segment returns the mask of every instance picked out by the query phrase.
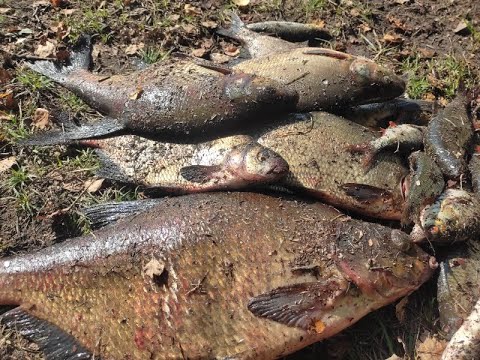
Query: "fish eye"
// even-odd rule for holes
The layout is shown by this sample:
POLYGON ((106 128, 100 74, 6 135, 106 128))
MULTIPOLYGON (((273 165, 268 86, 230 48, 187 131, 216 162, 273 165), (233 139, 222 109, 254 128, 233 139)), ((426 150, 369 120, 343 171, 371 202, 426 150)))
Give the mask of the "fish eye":
POLYGON ((262 162, 266 161, 269 157, 268 154, 268 150, 265 149, 261 151, 257 154, 257 159, 261 162, 262 162))

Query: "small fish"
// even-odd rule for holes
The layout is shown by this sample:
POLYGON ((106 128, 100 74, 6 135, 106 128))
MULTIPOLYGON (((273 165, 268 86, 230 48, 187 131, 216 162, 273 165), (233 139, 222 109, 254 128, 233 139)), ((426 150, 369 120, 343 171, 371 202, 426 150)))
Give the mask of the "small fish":
POLYGON ((308 24, 285 21, 267 21, 263 22, 253 23, 246 25, 247 29, 257 32, 273 35, 285 40, 295 42, 300 42, 317 39, 324 40, 328 40, 332 39, 331 34, 321 26, 314 24, 308 24))
POLYGON ((436 107, 436 103, 432 101, 406 99, 404 98, 397 98, 385 102, 360 105, 344 109, 332 109, 333 112, 359 124, 372 128, 387 127, 390 119, 398 124, 405 123, 419 125, 426 125, 430 119, 431 115, 435 112, 436 107))
POLYGON ((389 127, 383 131, 380 137, 367 143, 351 145, 348 149, 353 152, 365 154, 364 163, 366 168, 370 168, 376 157, 379 153, 387 151, 398 153, 407 154, 420 149, 423 147, 423 138, 424 128, 415 125, 407 124, 396 125, 395 123, 391 122, 389 127))
MULTIPOLYGON (((455 189, 447 189, 437 199, 433 204, 428 206, 421 212, 420 221, 420 226, 423 230, 427 239, 432 242, 446 244, 463 241, 480 236, 480 199, 465 190, 455 189)), ((420 241, 424 239, 414 239, 420 241)))
POLYGON ((449 249, 447 258, 440 263, 440 272, 437 284, 437 296, 440 318, 440 322, 442 329, 447 335, 448 340, 455 333, 469 315, 480 296, 480 245, 477 238, 472 238, 465 243, 456 245, 454 249, 449 249))
POLYGON ((171 193, 187 193, 230 189, 241 189, 250 186, 278 181, 288 173, 288 163, 274 152, 257 143, 250 136, 232 136, 204 143, 190 144, 161 143, 134 135, 125 135, 118 137, 83 141, 82 144, 95 147, 100 159, 101 165, 97 175, 102 177, 152 188, 162 189, 171 193))
POLYGON ((420 150, 411 154, 409 158, 410 169, 410 173, 403 185, 407 188, 403 191, 407 194, 406 202, 401 222, 405 225, 414 222, 420 225, 420 213, 426 206, 431 205, 444 190, 445 186, 445 182, 441 171, 433 159, 420 150))
POLYGON ((63 359, 159 359, 277 359, 315 342, 334 335, 372 311, 411 293, 430 278, 438 264, 417 245, 412 244, 406 249, 402 244, 410 242, 409 236, 401 231, 344 217, 337 210, 317 202, 308 203, 252 193, 219 193, 166 198, 157 206, 86 236, 69 240, 34 253, 0 259, 0 303, 17 307, 1 315, 0 321, 36 342, 48 358, 63 359))
POLYGON ((480 145, 476 145, 475 148, 474 153, 473 153, 469 163, 469 169, 471 177, 472 186, 474 193, 478 196, 480 196, 480 145))
POLYGON ((296 107, 297 112, 338 108, 344 106, 353 106, 367 103, 384 101, 400 96, 405 90, 405 82, 391 71, 370 60, 325 48, 298 48, 244 61, 232 67, 233 69, 267 78, 274 79, 299 94, 299 100, 296 107))
POLYGON ((466 168, 465 154, 473 135, 473 127, 467 111, 467 99, 464 93, 460 92, 454 100, 450 103, 431 120, 427 127, 424 140, 425 148, 427 154, 434 158, 445 176, 453 180, 458 180, 465 174, 466 168))
POLYGON ((362 156, 358 154, 352 154, 348 149, 348 145, 369 142, 377 138, 374 132, 360 125, 335 115, 324 112, 313 112, 309 114, 300 114, 289 118, 261 134, 257 141, 262 145, 279 154, 289 165, 289 173, 279 184, 291 189, 300 190, 342 209, 354 211, 360 214, 384 219, 401 220, 405 195, 403 191, 402 183, 408 172, 396 154, 379 154, 376 162, 369 172, 365 172, 362 156))
POLYGON ((43 133, 23 142, 27 145, 45 145, 68 142, 121 132, 134 132, 166 141, 185 142, 192 142, 235 134, 241 129, 259 126, 261 120, 275 113, 284 113, 294 109, 298 98, 295 90, 272 80, 226 68, 207 62, 207 66, 195 63, 191 59, 179 58, 153 65, 145 69, 126 75, 102 76, 89 72, 91 43, 89 38, 83 37, 72 53, 69 64, 63 65, 48 61, 38 61, 32 64, 27 64, 31 69, 48 77, 73 92, 93 108, 108 116, 92 124, 86 124, 73 131, 60 131, 43 133))
POLYGON ((229 13, 232 22, 230 28, 224 28, 217 30, 218 34, 240 41, 246 48, 251 58, 256 58, 276 53, 301 47, 301 45, 295 44, 284 40, 269 36, 263 35, 249 29, 242 21, 236 13, 229 13))

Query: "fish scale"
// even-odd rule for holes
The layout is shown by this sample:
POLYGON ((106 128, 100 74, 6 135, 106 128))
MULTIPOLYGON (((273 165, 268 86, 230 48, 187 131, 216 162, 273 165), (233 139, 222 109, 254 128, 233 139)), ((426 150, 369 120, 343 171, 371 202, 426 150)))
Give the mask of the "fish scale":
POLYGON ((273 359, 290 353, 311 343, 333 335, 369 312, 413 291, 433 273, 430 257, 414 244, 405 252, 399 252, 391 240, 392 230, 377 224, 369 224, 350 219, 339 219, 339 211, 319 203, 306 203, 250 193, 218 193, 166 199, 155 208, 90 235, 70 240, 32 254, 3 259, 0 263, 0 304, 20 305, 23 312, 38 319, 44 319, 70 334, 84 347, 103 359, 134 359, 212 358, 273 359), (305 320, 287 307, 274 310, 277 302, 282 299, 293 306, 302 306, 301 297, 307 304, 313 301, 314 307, 301 313, 305 320), (298 273, 291 270, 299 264, 318 264, 323 271, 318 274, 298 273), (324 282, 343 289, 339 295, 310 290, 311 285, 322 290, 324 282), (335 304, 333 308, 322 310, 322 303, 314 299, 322 294, 335 304), (389 271, 371 271, 364 265, 372 261, 381 268, 388 265, 389 271), (279 297, 270 297, 269 291, 286 292, 279 297), (269 314, 262 315, 264 306, 273 307, 269 314), (318 332, 309 328, 312 323, 319 323, 318 332), (284 321, 288 318, 298 319, 288 326, 284 321), (299 286, 306 289, 299 293, 292 290, 299 286), (367 239, 373 239, 369 247, 362 243, 367 239), (149 265, 156 270, 148 276, 149 265))

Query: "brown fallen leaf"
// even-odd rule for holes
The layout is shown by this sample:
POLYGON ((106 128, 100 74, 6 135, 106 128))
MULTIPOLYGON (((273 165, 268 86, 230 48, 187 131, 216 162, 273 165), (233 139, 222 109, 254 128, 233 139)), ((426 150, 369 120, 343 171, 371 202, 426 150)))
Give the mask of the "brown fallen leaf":
POLYGON ((4 15, 14 12, 13 8, 11 8, 1 7, 0 10, 0 14, 4 15))
POLYGON ((363 23, 359 25, 359 29, 363 32, 365 33, 370 31, 372 30, 370 26, 367 23, 363 23))
POLYGON ((240 52, 240 49, 237 47, 233 45, 229 45, 225 47, 224 52, 227 56, 233 57, 237 56, 240 52))
POLYGON ((129 55, 133 55, 135 54, 140 50, 144 48, 145 44, 141 42, 137 44, 130 44, 125 50, 125 54, 129 55))
POLYGON ((143 93, 143 88, 137 88, 133 93, 129 95, 129 99, 134 100, 136 100, 140 98, 143 93))
POLYGON ((16 158, 15 156, 11 156, 4 159, 0 160, 0 173, 4 172, 12 167, 16 162, 16 158))
POLYGON ((182 24, 181 26, 186 33, 189 34, 195 34, 197 32, 197 28, 192 24, 182 24))
POLYGON ((469 27, 467 21, 463 20, 461 20, 453 31, 455 34, 462 35, 469 35, 470 33, 471 32, 469 27))
POLYGON ((201 15, 202 13, 200 9, 190 4, 185 4, 184 9, 184 10, 187 15, 201 15))
POLYGON ((6 93, 0 93, 0 110, 12 110, 16 107, 17 103, 11 91, 7 91, 6 93))
POLYGON ((232 0, 232 2, 236 5, 240 7, 247 6, 250 4, 250 0, 232 0))
POLYGON ((162 261, 153 258, 143 267, 143 272, 145 277, 146 276, 153 279, 156 276, 161 276, 162 274, 165 270, 165 263, 162 261))
POLYGON ((201 47, 203 48, 194 49, 191 51, 191 55, 197 57, 203 57, 206 53, 207 52, 205 48, 201 47))
POLYGON ((429 59, 435 56, 436 54, 435 50, 426 48, 418 48, 417 50, 420 54, 422 58, 425 58, 429 59))
POLYGON ((32 119, 32 125, 36 128, 40 129, 44 129, 51 124, 49 113, 49 111, 43 108, 37 108, 32 119))
POLYGON ((39 44, 37 48, 35 49, 34 54, 37 56, 45 58, 53 56, 55 52, 55 48, 56 46, 53 41, 48 40, 43 44, 39 44))
POLYGON ((399 44, 403 42, 404 41, 402 37, 400 35, 392 33, 388 33, 383 36, 383 41, 389 44, 399 44))
POLYGON ((84 184, 84 189, 89 193, 94 193, 98 191, 101 187, 104 181, 104 179, 94 179, 90 180, 87 180, 84 184))
POLYGON ((320 29, 324 29, 325 27, 325 21, 320 19, 316 20, 312 22, 311 21, 311 25, 313 25, 317 28, 320 29))
POLYGON ((444 350, 447 345, 447 341, 438 339, 429 335, 423 342, 417 342, 416 347, 416 360, 437 360, 441 359, 442 354, 444 350))
POLYGON ((202 26, 207 28, 214 29, 218 27, 218 25, 215 21, 211 21, 210 20, 202 22, 201 23, 202 26))
POLYGON ((230 61, 230 57, 224 54, 218 53, 212 53, 210 56, 211 60, 216 63, 221 64, 230 61))
POLYGON ((66 5, 67 3, 67 1, 65 0, 50 0, 51 5, 54 7, 61 7, 66 5))

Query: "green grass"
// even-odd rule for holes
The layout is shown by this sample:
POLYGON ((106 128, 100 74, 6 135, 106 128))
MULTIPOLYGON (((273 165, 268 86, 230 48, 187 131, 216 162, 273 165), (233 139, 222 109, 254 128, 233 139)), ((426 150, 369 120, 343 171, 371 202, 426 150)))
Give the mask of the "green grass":
POLYGON ((5 140, 11 143, 15 143, 20 140, 28 137, 31 133, 30 129, 26 126, 24 120, 18 116, 11 115, 9 121, 7 120, 0 122, 0 140, 5 140))
POLYGON ((146 64, 152 64, 167 59, 170 54, 170 51, 165 51, 161 49, 152 47, 147 47, 149 48, 143 49, 139 52, 142 59, 146 64))
POLYGON ((44 76, 25 67, 20 69, 17 73, 16 78, 18 82, 27 88, 32 92, 37 92, 42 90, 49 89, 53 87, 53 83, 51 80, 44 76))
POLYGON ((431 68, 438 74, 438 78, 441 80, 446 97, 452 97, 454 96, 459 85, 460 80, 464 80, 468 86, 472 81, 472 75, 465 61, 457 59, 457 58, 449 54, 445 59, 439 60, 434 60, 431 64, 431 68))
POLYGON ((63 107, 68 110, 75 113, 83 112, 88 110, 90 108, 83 102, 84 101, 74 94, 70 92, 61 92, 59 98, 59 100, 62 106, 63 107))
POLYGON ((422 62, 419 56, 414 57, 409 57, 404 60, 402 64, 402 71, 408 74, 409 78, 407 84, 407 89, 406 91, 410 98, 416 99, 420 98, 428 92, 432 90, 432 88, 426 77, 422 71, 422 62))
POLYGON ((21 166, 17 169, 12 169, 10 177, 6 181, 7 186, 10 191, 15 198, 17 206, 24 211, 32 215, 36 209, 34 205, 32 204, 27 186, 31 181, 34 175, 30 174, 25 167, 21 166))
POLYGON ((327 0, 306 0, 305 3, 305 13, 308 19, 308 17, 310 17, 313 12, 323 10, 327 4, 327 0))

